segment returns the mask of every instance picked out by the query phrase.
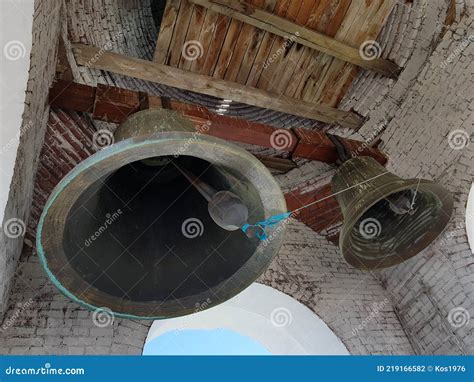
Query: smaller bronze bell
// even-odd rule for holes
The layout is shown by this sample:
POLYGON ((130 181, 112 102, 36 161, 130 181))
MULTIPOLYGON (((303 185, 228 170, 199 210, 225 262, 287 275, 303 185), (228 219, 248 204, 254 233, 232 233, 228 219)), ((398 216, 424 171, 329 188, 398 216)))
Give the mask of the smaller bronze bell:
POLYGON ((336 195, 344 217, 344 224, 340 236, 340 248, 346 261, 354 267, 362 269, 375 269, 389 267, 400 263, 416 255, 431 243, 443 230, 449 221, 452 213, 453 201, 451 194, 442 186, 431 181, 420 179, 403 179, 389 172, 371 157, 356 157, 348 160, 341 165, 332 180, 332 190, 336 195))

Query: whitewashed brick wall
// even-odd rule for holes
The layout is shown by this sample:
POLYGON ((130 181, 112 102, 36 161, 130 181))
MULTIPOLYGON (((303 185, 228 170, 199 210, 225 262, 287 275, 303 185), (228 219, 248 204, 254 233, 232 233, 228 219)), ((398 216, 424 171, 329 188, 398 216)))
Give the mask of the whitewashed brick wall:
POLYGON ((474 256, 468 244, 465 223, 467 197, 474 178, 474 143, 469 143, 465 148, 455 150, 450 146, 449 133, 459 130, 474 138, 474 117, 473 113, 474 65, 472 61, 474 54, 474 21, 467 17, 448 31, 434 53, 423 67, 414 85, 382 136, 384 143, 383 147, 390 159, 389 169, 404 177, 422 177, 435 180, 443 185, 454 195, 455 207, 451 223, 437 241, 420 255, 399 266, 381 273, 380 277, 388 290, 397 289, 394 299, 404 326, 412 339, 416 352, 429 354, 462 353, 472 354, 474 350, 474 326, 472 320, 459 327, 449 323, 450 313, 464 309, 474 318, 474 256))
MULTIPOLYGON (((49 88, 54 76, 56 64, 56 48, 60 31, 61 7, 62 1, 35 1, 35 7, 30 69, 25 100, 22 131, 15 167, 14 174, 10 188, 9 200, 5 209, 4 223, 10 219, 18 219, 27 225, 33 192, 33 181, 38 160, 39 150, 43 143, 49 111, 47 101, 48 93, 44 90, 49 88)), ((0 320, 4 314, 15 268, 22 249, 22 237, 14 238, 5 236, 5 229, 0 230, 0 320)))

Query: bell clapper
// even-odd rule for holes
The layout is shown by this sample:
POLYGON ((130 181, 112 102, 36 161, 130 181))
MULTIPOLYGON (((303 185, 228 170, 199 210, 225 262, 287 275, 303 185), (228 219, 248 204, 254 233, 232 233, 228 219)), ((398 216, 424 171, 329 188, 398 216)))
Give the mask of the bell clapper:
POLYGON ((176 163, 175 161, 170 161, 179 171, 196 189, 196 190, 206 199, 209 203, 212 197, 217 191, 208 184, 202 180, 197 177, 189 171, 176 163))
POLYGON ((412 215, 416 212, 416 209, 414 208, 415 204, 416 197, 417 195, 421 180, 421 178, 419 178, 418 181, 417 186, 413 194, 413 198, 411 204, 409 213, 412 215))
MULTIPOLYGON (((171 162, 180 172, 196 189, 208 202, 208 210, 211 217, 216 224, 222 228, 229 231, 234 231, 239 229, 247 223, 248 215, 248 209, 237 195, 229 191, 218 191, 201 179, 200 179, 189 171, 173 161, 171 162)), ((253 237, 248 235, 246 236, 253 237)))
POLYGON ((407 190, 409 195, 406 195, 406 193, 398 193, 390 195, 385 198, 389 204, 390 209, 396 214, 400 215, 405 214, 413 215, 416 211, 415 204, 416 198, 420 184, 421 180, 419 178, 417 186, 415 190, 411 189, 407 190))
MULTIPOLYGON (((409 196, 404 193, 398 193, 390 195, 384 198, 388 203, 390 208, 394 213, 398 215, 402 215, 407 214, 412 215, 417 211, 414 207, 416 195, 419 186, 419 182, 416 191, 409 190, 409 196)), ((344 143, 340 138, 336 136, 331 134, 327 134, 328 137, 335 146, 338 155, 338 159, 335 163, 339 166, 345 162, 353 158, 353 156, 344 143)))
POLYGON ((396 214, 399 215, 408 214, 412 215, 415 211, 413 207, 414 207, 414 196, 413 198, 414 190, 408 190, 408 196, 404 193, 398 193, 390 195, 384 198, 389 204, 390 209, 396 214))

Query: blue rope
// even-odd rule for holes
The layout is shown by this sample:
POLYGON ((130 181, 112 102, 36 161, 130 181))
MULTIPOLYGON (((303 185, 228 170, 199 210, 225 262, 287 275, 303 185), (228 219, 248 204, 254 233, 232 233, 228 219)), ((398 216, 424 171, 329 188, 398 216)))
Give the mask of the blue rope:
POLYGON ((241 230, 245 233, 251 227, 255 227, 261 231, 257 231, 256 236, 261 240, 266 240, 268 237, 266 227, 270 227, 275 225, 279 223, 287 218, 291 216, 291 214, 295 213, 310 206, 318 203, 342 193, 348 190, 359 186, 363 184, 371 181, 390 172, 386 171, 384 172, 364 181, 337 192, 318 200, 312 202, 296 209, 292 211, 277 215, 272 216, 265 220, 258 222, 254 224, 246 224, 241 227, 241 230))
POLYGON ((261 240, 266 240, 268 237, 267 233, 266 228, 273 226, 277 224, 291 216, 292 212, 288 212, 281 214, 272 216, 265 220, 258 222, 254 224, 246 224, 241 227, 241 230, 245 233, 251 227, 256 227, 261 231, 257 231, 256 236, 261 240))

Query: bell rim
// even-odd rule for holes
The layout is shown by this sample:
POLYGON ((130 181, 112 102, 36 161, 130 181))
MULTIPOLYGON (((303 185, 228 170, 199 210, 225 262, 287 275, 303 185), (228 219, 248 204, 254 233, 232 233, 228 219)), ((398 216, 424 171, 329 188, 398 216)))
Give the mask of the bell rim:
MULTIPOLYGON (((94 169, 96 165, 137 148, 144 147, 156 148, 160 146, 168 145, 172 142, 182 143, 193 138, 195 133, 181 131, 177 132, 158 132, 150 136, 142 136, 125 139, 99 151, 84 160, 71 170, 54 188, 45 205, 38 223, 36 239, 37 251, 41 265, 54 285, 67 297, 90 310, 109 308, 106 303, 101 305, 101 301, 107 302, 111 300, 116 300, 116 304, 112 310, 115 317, 145 320, 151 320, 169 318, 190 314, 196 311, 195 307, 177 310, 176 314, 156 315, 135 314, 131 313, 138 305, 142 309, 151 308, 156 311, 160 301, 140 302, 125 307, 117 300, 124 300, 99 291, 90 298, 80 298, 75 294, 76 290, 72 290, 64 285, 64 275, 60 281, 57 276, 57 269, 50 270, 52 255, 46 253, 46 249, 43 243, 45 228, 51 219, 50 212, 60 194, 65 192, 86 170, 94 169)), ((256 157, 239 147, 219 138, 204 135, 199 137, 199 144, 209 145, 208 150, 213 151, 218 146, 224 151, 233 152, 236 157, 247 159, 247 169, 259 169, 258 181, 264 181, 264 186, 258 188, 259 192, 266 187, 274 192, 259 193, 265 211, 269 211, 269 215, 273 214, 272 211, 281 212, 286 212, 286 202, 279 186, 269 171, 256 157), (268 175, 263 178, 262 174, 268 175), (266 196, 265 201, 262 196, 266 196)), ((237 280, 241 281, 238 287, 226 290, 217 301, 211 298, 211 303, 206 305, 206 309, 218 305, 231 298, 249 286, 266 270, 277 253, 283 242, 283 235, 286 230, 284 226, 280 234, 274 238, 271 243, 265 246, 260 241, 253 254, 243 266, 234 273, 226 282, 237 280), (249 266, 249 262, 255 261, 258 256, 261 265, 263 258, 265 265, 258 267, 258 272, 251 268, 252 274, 247 270, 247 277, 242 277, 243 270, 249 266)), ((120 164, 115 166, 106 166, 104 170, 108 173, 121 167, 120 164)), ((168 155, 154 152, 150 152, 144 157, 168 155)), ((253 172, 249 171, 245 173, 250 180, 253 172)), ((80 280, 80 276, 71 268, 73 274, 80 280)), ((207 301, 208 293, 199 301, 207 301)), ((187 151, 178 155, 191 155, 187 151)), ((67 218, 68 209, 62 217, 67 218)), ((77 198, 70 202, 71 207, 77 198)), ((62 231, 56 234, 62 237, 62 231)), ((90 289, 96 289, 91 284, 90 289)), ((255 175, 252 180, 257 180, 255 175)), ((67 273, 67 278, 72 273, 67 273)), ((206 160, 206 157, 199 157, 206 160)), ((213 288, 218 288, 221 284, 213 288)))
MULTIPOLYGON (((365 209, 352 217, 350 222, 344 221, 339 240, 339 246, 345 260, 352 266, 358 269, 369 270, 388 268, 399 264, 417 255, 431 244, 444 230, 451 219, 454 205, 452 194, 439 184, 430 180, 424 179, 405 179, 402 185, 395 187, 392 185, 398 181, 389 182, 376 190, 384 195, 383 196, 372 198, 365 209), (369 259, 355 255, 351 250, 350 239, 350 233, 357 222, 365 212, 385 197, 384 190, 386 189, 392 191, 391 194, 410 189, 416 188, 418 185, 419 191, 426 188, 426 191, 435 192, 442 202, 441 215, 441 219, 424 235, 425 239, 417 246, 413 247, 403 256, 398 254, 376 259, 369 259)), ((354 201, 345 208, 349 209, 358 201, 354 201)), ((366 195, 366 199, 371 197, 366 195)), ((372 195, 376 195, 375 191, 372 195)))

